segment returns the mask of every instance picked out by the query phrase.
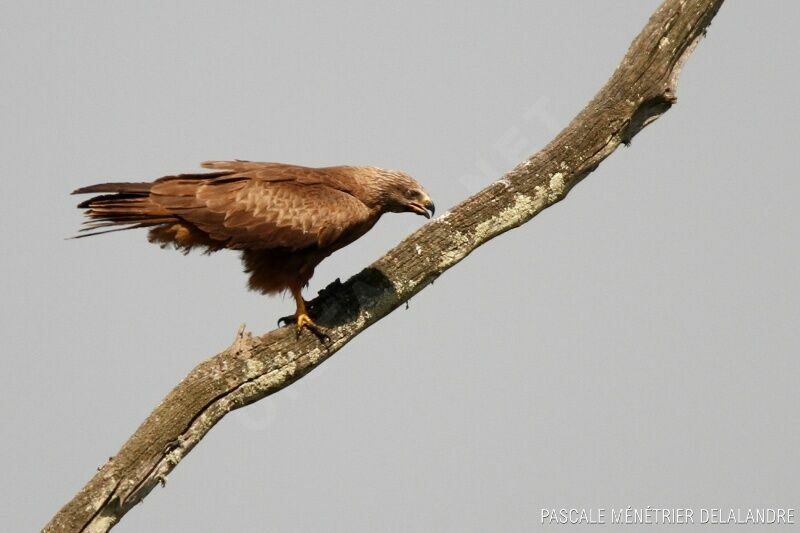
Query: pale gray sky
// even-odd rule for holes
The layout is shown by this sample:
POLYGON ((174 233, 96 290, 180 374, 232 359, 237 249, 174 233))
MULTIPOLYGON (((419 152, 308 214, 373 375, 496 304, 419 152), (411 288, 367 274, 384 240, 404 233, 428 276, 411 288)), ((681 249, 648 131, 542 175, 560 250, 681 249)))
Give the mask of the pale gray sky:
MULTIPOLYGON (((798 3, 727 2, 683 71, 678 105, 609 159, 559 205, 483 247, 412 300, 289 389, 226 417, 149 498, 124 518, 117 531, 454 532, 559 530, 539 523, 541 508, 695 507, 788 507, 800 502, 798 352, 800 229, 798 166, 798 3)), ((658 1, 510 2, 2 2, 0 28, 0 142, 4 148, 2 294, 2 489, 0 530, 29 531, 41 528, 125 440, 156 404, 197 362, 229 345, 240 322, 261 333, 294 308, 290 300, 249 294, 235 253, 184 256, 149 245, 140 230, 69 242, 81 219, 69 190, 98 181, 147 179, 193 169, 204 159, 240 158, 316 165, 369 164, 405 170, 423 182, 442 212, 544 145, 603 85, 658 1)), ((421 224, 419 216, 386 216, 370 234, 320 265, 309 295, 338 277, 348 278, 421 224)))

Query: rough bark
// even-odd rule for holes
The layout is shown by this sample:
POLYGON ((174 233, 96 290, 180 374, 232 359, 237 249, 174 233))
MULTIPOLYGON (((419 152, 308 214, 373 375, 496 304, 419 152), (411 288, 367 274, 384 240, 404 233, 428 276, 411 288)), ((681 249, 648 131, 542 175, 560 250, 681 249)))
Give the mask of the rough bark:
POLYGON ((706 30, 723 0, 667 0, 661 5, 631 45, 621 64, 598 94, 552 142, 497 181, 423 227, 347 282, 330 284, 313 302, 312 311, 319 324, 330 328, 330 341, 325 345, 309 332, 297 338, 293 327, 285 327, 255 338, 241 328, 232 346, 200 364, 166 396, 119 451, 45 527, 44 531, 107 531, 158 484, 226 413, 280 390, 310 372, 366 328, 398 307, 483 243, 530 220, 536 214, 564 198, 568 191, 597 167, 603 159, 670 108, 676 100, 676 86, 681 67, 706 30))

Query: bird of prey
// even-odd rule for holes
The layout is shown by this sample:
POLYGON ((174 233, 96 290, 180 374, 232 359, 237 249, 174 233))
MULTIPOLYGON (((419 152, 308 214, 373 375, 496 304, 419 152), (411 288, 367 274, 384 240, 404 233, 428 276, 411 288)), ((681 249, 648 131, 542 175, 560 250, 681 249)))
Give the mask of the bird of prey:
POLYGON ((236 160, 204 162, 202 166, 214 172, 168 176, 144 183, 119 182, 98 184, 74 190, 73 194, 100 194, 78 204, 88 218, 81 237, 125 229, 149 227, 149 241, 165 247, 172 246, 185 252, 197 247, 211 253, 226 248, 240 251, 251 289, 267 294, 289 290, 296 301, 295 322, 299 331, 302 327, 317 328, 308 314, 301 290, 309 281, 317 265, 326 257, 362 236, 387 212, 411 212, 430 218, 434 212, 434 203, 420 184, 403 172, 371 167, 341 166, 314 168, 285 164, 236 160))

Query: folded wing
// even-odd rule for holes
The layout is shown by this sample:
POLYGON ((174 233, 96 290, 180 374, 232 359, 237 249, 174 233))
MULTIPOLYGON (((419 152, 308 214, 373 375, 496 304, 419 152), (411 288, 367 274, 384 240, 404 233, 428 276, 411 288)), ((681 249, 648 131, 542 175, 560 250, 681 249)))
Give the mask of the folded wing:
POLYGON ((351 240, 370 228, 377 218, 359 199, 337 187, 335 178, 326 174, 334 170, 312 168, 274 163, 260 163, 243 161, 204 162, 203 167, 217 169, 214 173, 170 176, 148 183, 106 183, 78 189, 75 193, 106 193, 80 203, 89 219, 86 231, 158 226, 170 229, 165 234, 174 236, 177 245, 191 247, 178 236, 200 232, 205 235, 200 241, 210 248, 260 249, 281 248, 296 250, 313 246, 325 248, 341 240, 351 240))
POLYGON ((265 180, 243 175, 236 177, 226 177, 200 182, 192 180, 167 180, 155 183, 150 192, 150 199, 170 213, 190 223, 216 241, 223 241, 228 248, 245 249, 287 248, 293 250, 316 246, 322 248, 329 246, 344 236, 349 231, 354 231, 370 221, 371 214, 363 203, 349 194, 319 182, 311 183, 295 180, 265 180))

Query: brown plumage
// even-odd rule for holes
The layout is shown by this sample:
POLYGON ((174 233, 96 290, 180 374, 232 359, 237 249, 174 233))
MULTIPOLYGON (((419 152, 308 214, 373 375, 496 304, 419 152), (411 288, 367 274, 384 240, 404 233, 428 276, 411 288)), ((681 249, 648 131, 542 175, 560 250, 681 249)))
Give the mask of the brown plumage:
POLYGON ((371 167, 345 166, 314 168, 283 164, 242 161, 215 161, 201 164, 215 172, 169 176, 146 183, 105 183, 77 189, 73 194, 103 193, 79 204, 89 219, 80 237, 124 229, 150 227, 149 240, 164 247, 171 245, 185 252, 198 247, 210 252, 226 248, 240 250, 251 289, 267 294, 290 289, 297 303, 296 317, 298 326, 311 325, 300 291, 312 277, 315 268, 325 257, 359 238, 375 224, 383 213, 409 211, 428 217, 433 213, 434 205, 425 191, 413 178, 401 172, 371 167))

